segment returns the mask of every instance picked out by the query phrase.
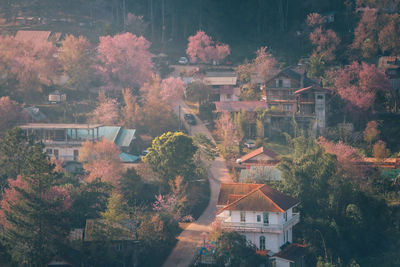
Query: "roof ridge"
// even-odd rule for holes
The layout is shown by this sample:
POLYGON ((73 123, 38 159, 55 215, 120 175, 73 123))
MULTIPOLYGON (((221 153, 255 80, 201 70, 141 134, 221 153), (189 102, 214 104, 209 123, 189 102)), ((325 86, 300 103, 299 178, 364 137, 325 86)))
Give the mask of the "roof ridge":
POLYGON ((229 204, 220 211, 222 211, 229 207, 230 206, 243 199, 259 189, 259 188, 263 186, 262 184, 254 184, 257 185, 261 185, 256 188, 252 190, 248 193, 244 195, 236 200, 229 204))
POLYGON ((279 206, 270 198, 262 191, 259 189, 263 187, 268 187, 273 189, 273 188, 265 184, 264 185, 256 189, 259 190, 261 192, 263 196, 269 200, 279 209, 283 212, 285 211, 279 206))

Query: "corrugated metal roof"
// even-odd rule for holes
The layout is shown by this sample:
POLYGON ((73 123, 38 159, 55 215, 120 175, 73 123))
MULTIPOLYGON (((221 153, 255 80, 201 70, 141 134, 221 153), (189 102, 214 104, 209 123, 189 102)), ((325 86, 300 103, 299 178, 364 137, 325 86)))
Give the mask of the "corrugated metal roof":
POLYGON ((117 126, 103 126, 99 128, 99 137, 103 137, 112 142, 116 143, 116 140, 118 136, 119 130, 120 132, 121 127, 117 126))
POLYGON ((240 182, 247 182, 254 181, 260 183, 262 183, 266 181, 281 181, 282 179, 281 174, 282 174, 280 170, 273 166, 251 166, 250 169, 242 169, 240 173, 239 183, 240 182))
POLYGON ((120 147, 129 147, 131 143, 135 138, 135 130, 133 129, 121 129, 116 141, 114 142, 120 147))
POLYGON ((261 147, 245 155, 241 158, 241 162, 244 163, 248 160, 249 160, 259 155, 264 154, 271 158, 273 159, 271 160, 276 160, 278 156, 274 151, 267 149, 263 147, 261 147))
POLYGON ((138 156, 133 155, 126 153, 121 153, 119 156, 120 160, 125 163, 133 163, 139 160, 141 158, 138 156))

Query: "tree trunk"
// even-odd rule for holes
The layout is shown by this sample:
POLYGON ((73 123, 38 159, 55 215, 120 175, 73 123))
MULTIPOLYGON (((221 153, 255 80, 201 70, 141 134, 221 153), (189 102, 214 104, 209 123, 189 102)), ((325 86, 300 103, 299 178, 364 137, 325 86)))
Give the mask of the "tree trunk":
POLYGON ((165 27, 166 29, 165 24, 165 0, 161 0, 161 2, 162 22, 161 37, 162 51, 164 51, 165 39, 165 27))
POLYGON ((153 0, 149 0, 150 6, 150 16, 151 26, 151 30, 152 42, 156 41, 155 40, 154 22, 154 17, 153 4, 153 0))

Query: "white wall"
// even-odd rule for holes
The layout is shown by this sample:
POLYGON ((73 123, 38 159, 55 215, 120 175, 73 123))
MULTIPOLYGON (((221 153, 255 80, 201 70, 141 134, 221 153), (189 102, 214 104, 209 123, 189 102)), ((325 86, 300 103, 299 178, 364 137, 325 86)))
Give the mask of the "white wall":
POLYGON ((264 236, 265 238, 265 249, 268 250, 273 251, 271 252, 276 253, 280 251, 279 239, 278 234, 270 233, 240 233, 242 234, 247 238, 245 239, 251 242, 259 249, 260 247, 260 236, 264 236))
MULTIPOLYGON (((246 211, 245 213, 246 223, 263 223, 263 212, 246 211), (261 215, 261 222, 257 222, 257 215, 261 215)), ((279 224, 283 222, 283 216, 281 213, 269 212, 269 224, 279 224)), ((241 222, 240 219, 240 211, 232 211, 232 222, 241 222)))
POLYGON ((276 260, 276 267, 290 267, 290 262, 288 261, 283 260, 283 259, 278 258, 274 259, 276 260))
POLYGON ((46 146, 45 149, 46 152, 48 148, 49 149, 52 149, 52 154, 47 154, 51 157, 55 156, 54 155, 54 150, 58 150, 58 158, 61 159, 65 159, 65 157, 69 160, 73 160, 74 156, 74 150, 78 150, 79 151, 78 156, 80 153, 80 151, 81 147, 67 147, 63 146, 63 147, 50 146, 46 146))

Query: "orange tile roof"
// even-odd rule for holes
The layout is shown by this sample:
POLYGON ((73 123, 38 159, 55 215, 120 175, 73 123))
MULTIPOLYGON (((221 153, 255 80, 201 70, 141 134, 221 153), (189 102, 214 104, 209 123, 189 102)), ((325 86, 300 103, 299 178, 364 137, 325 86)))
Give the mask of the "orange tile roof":
POLYGON ((274 160, 276 160, 278 156, 276 153, 263 147, 261 147, 245 155, 241 158, 241 162, 244 163, 248 160, 254 157, 259 155, 264 154, 270 157, 274 160))
POLYGON ((294 93, 295 94, 301 93, 311 89, 314 89, 320 91, 328 92, 330 90, 328 90, 317 85, 312 85, 310 86, 296 90, 294 93))
POLYGON ((256 254, 258 254, 258 255, 266 257, 270 251, 271 250, 256 250, 256 254))
POLYGON ((283 250, 273 255, 273 257, 276 257, 288 260, 294 262, 300 258, 308 253, 308 251, 305 245, 301 244, 297 244, 293 243, 284 248, 283 250))
POLYGON ((18 41, 20 41, 32 43, 36 46, 38 46, 42 44, 44 42, 48 42, 51 32, 49 31, 25 31, 22 30, 18 31, 15 37, 18 41))
POLYGON ((222 205, 224 206, 229 204, 241 197, 249 193, 255 189, 256 188, 260 186, 261 185, 255 184, 233 183, 222 183, 220 187, 220 190, 217 202, 217 205, 222 205), (229 202, 229 200, 232 200, 232 202, 229 202))
MULTIPOLYGON (((283 212, 296 205, 299 204, 299 201, 285 194, 278 191, 267 185, 263 184, 237 184, 242 186, 247 185, 253 185, 253 190, 244 195, 240 198, 231 203, 225 202, 227 206, 221 210, 237 210, 260 211, 279 212, 283 212)), ((225 193, 229 200, 229 194, 225 193)), ((221 188, 222 188, 224 184, 221 184, 221 188)), ((250 189, 251 187, 246 188, 250 189)), ((220 193, 221 196, 221 190, 220 193)))

